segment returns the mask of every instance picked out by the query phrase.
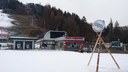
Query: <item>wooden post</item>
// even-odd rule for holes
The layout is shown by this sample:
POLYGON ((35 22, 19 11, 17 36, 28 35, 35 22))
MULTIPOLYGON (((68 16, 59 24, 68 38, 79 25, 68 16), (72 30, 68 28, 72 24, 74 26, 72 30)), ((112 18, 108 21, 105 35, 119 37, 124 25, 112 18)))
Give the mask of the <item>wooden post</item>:
POLYGON ((99 40, 99 44, 98 53, 97 64, 96 68, 96 72, 98 72, 99 68, 100 54, 101 44, 101 40, 99 40))
POLYGON ((88 67, 90 63, 93 55, 96 47, 99 41, 102 34, 102 32, 99 33, 101 34, 99 34, 95 44, 90 58, 88 63, 88 67))
MULTIPOLYGON (((99 43, 98 53, 97 64, 96 68, 96 72, 98 72, 99 68, 100 58, 100 49, 102 45, 102 42, 108 52, 111 56, 113 60, 119 69, 120 69, 119 65, 118 64, 114 58, 110 51, 106 46, 106 45, 101 36, 102 34, 102 32, 99 33, 101 34, 99 34, 94 47, 90 58, 88 63, 88 67, 90 63, 94 52, 96 47, 98 44, 99 43)), ((97 32, 97 34, 98 34, 98 33, 97 32)))
POLYGON ((112 58, 119 69, 120 69, 120 67, 116 61, 111 53, 111 51, 106 47, 105 43, 101 37, 101 40, 103 43, 106 49, 112 58))

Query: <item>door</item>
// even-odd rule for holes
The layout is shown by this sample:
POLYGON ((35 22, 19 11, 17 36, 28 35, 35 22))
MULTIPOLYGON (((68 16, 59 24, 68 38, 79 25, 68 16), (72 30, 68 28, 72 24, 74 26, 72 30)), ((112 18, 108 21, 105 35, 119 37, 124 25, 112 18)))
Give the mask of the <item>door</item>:
POLYGON ((26 41, 25 44, 25 49, 32 49, 32 41, 26 41))
POLYGON ((23 41, 16 41, 15 45, 15 49, 23 49, 23 41))

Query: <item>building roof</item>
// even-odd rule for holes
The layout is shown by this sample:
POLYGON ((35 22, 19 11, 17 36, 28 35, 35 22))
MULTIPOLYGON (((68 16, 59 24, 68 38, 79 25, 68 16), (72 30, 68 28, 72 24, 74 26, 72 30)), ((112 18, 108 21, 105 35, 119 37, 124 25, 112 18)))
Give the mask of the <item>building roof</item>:
POLYGON ((56 38, 56 41, 60 41, 67 40, 75 40, 80 41, 84 41, 86 39, 84 37, 80 37, 70 36, 64 36, 66 37, 62 37, 56 38))
POLYGON ((36 37, 19 37, 11 36, 8 38, 13 39, 39 39, 36 37))
POLYGON ((5 29, 5 27, 1 26, 0 25, 0 29, 5 29))
POLYGON ((4 37, 2 36, 6 37, 10 35, 7 34, 0 34, 0 37, 4 37))

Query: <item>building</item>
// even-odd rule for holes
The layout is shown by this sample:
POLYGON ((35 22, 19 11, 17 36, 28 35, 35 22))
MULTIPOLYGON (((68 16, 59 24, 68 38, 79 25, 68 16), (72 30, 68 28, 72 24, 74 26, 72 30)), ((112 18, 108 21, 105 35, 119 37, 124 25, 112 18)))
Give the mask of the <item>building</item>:
POLYGON ((9 34, 8 36, 8 32, 7 32, 5 27, 1 26, 0 27, 0 49, 7 49, 8 47, 8 43, 7 45, 9 34))
POLYGON ((8 40, 8 42, 10 49, 19 50, 24 50, 31 49, 35 49, 35 43, 37 40, 37 38, 33 37, 18 37, 10 36, 8 40))
POLYGON ((63 37, 67 35, 67 32, 63 31, 55 31, 51 30, 49 31, 42 37, 38 40, 37 39, 37 43, 40 43, 40 48, 54 49, 55 49, 56 41, 55 43, 56 39, 56 38, 61 37, 63 37))
POLYGON ((84 37, 69 36, 67 36, 67 32, 63 31, 53 31, 51 30, 49 31, 41 38, 37 40, 37 43, 40 43, 40 48, 48 49, 52 50, 50 49, 54 49, 69 50, 78 50, 81 44, 84 44, 84 37))
POLYGON ((74 51, 78 51, 80 47, 80 45, 84 45, 85 44, 85 40, 84 37, 68 36, 63 36, 65 37, 60 37, 56 39, 56 47, 61 48, 63 50, 69 50, 74 51))

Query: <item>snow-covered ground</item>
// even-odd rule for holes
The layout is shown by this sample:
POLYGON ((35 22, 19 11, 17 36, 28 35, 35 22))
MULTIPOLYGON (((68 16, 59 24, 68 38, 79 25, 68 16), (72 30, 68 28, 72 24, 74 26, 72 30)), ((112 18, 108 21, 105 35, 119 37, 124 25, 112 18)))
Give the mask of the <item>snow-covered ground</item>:
POLYGON ((9 15, 4 13, 3 14, 1 9, 0 12, 0 26, 7 27, 13 26, 14 25, 10 22, 14 20, 8 17, 9 15))
MULTIPOLYGON (((62 51, 52 51, 34 50, 28 50, 24 51, 18 50, 0 50, 0 72, 95 72, 96 66, 97 57, 97 53, 95 53, 89 66, 87 66, 88 61, 91 54, 92 53, 80 53, 76 52, 62 51)), ((128 54, 113 54, 113 55, 121 68, 122 69, 118 69, 116 65, 108 53, 102 53, 101 56, 100 61, 100 65, 99 72, 128 72, 128 54)))

